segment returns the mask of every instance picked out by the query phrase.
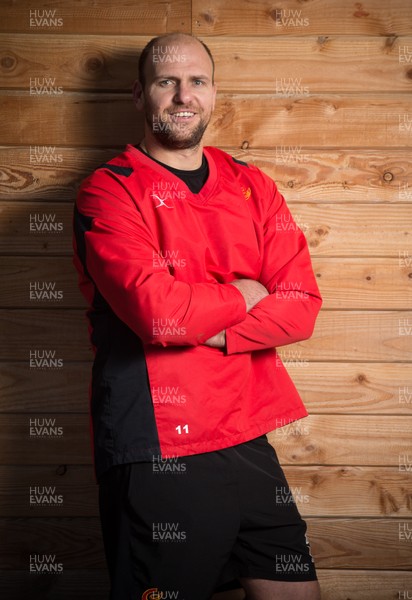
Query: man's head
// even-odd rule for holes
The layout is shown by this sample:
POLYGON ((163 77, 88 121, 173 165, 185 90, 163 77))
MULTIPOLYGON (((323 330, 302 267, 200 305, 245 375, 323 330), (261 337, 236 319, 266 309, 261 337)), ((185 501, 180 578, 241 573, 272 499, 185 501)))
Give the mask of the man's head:
POLYGON ((146 123, 145 127, 146 135, 165 148, 174 149, 194 148, 199 145, 210 119, 215 103, 216 88, 214 84, 214 63, 209 49, 198 39, 188 34, 174 33, 152 39, 143 50, 139 62, 139 78, 134 87, 134 97, 137 108, 144 111, 146 123))

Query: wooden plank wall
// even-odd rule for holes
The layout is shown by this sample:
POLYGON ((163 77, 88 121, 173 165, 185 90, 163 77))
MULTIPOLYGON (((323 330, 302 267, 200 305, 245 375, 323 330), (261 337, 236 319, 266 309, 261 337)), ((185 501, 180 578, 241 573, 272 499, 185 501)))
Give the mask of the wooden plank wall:
POLYGON ((269 435, 282 460, 301 511, 307 520, 325 600, 380 600, 412 598, 412 371, 412 202, 412 3, 408 0, 315 0, 308 2, 293 0, 134 0, 35 0, 2 0, 0 7, 0 81, 1 91, 0 184, 2 224, 1 254, 0 435, 0 595, 9 600, 32 598, 59 600, 104 600, 107 585, 88 435, 88 384, 91 356, 82 301, 71 262, 71 212, 78 182, 91 170, 120 151, 125 143, 138 141, 142 128, 131 101, 130 88, 136 73, 136 55, 152 35, 177 30, 194 33, 204 39, 216 57, 219 101, 206 141, 260 167, 277 181, 308 240, 324 303, 312 340, 280 350, 311 414, 309 418, 269 435), (30 567, 50 556, 58 573, 33 574, 30 567), (47 506, 30 504, 31 488, 46 488, 47 506), (46 290, 41 300, 34 299, 39 288, 46 290))

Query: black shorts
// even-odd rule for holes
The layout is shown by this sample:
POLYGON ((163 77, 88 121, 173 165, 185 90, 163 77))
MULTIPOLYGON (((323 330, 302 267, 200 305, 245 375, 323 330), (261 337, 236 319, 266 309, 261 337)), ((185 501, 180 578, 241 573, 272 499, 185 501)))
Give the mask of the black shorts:
POLYGON ((110 600, 150 600, 172 598, 180 600, 209 600, 213 593, 225 589, 242 577, 289 581, 316 580, 316 573, 306 536, 306 525, 300 516, 275 452, 265 435, 249 442, 214 452, 177 458, 161 459, 155 456, 152 463, 134 463, 113 467, 103 475, 100 481, 100 510, 106 555, 111 581, 110 600))

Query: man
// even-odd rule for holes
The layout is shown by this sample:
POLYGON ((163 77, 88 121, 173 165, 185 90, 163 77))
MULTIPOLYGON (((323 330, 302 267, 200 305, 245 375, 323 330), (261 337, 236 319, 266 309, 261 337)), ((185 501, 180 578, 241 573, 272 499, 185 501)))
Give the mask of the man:
POLYGON ((150 40, 139 60, 139 78, 134 87, 135 104, 145 117, 145 139, 95 171, 81 186, 75 211, 75 263, 80 275, 80 286, 91 305, 89 312, 91 339, 96 352, 91 389, 91 409, 96 472, 100 486, 100 507, 104 541, 111 580, 111 600, 138 600, 147 598, 210 599, 214 592, 237 579, 246 591, 248 600, 318 600, 319 590, 304 523, 297 510, 274 451, 264 434, 308 414, 274 348, 310 337, 321 302, 305 240, 273 182, 257 168, 238 161, 218 149, 202 146, 202 138, 215 104, 214 64, 209 49, 195 37, 176 33, 150 40))

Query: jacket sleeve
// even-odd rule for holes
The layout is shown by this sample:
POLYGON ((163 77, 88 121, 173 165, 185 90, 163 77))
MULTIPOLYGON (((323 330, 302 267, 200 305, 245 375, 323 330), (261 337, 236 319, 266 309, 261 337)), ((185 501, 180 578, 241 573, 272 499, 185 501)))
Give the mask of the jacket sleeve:
POLYGON ((145 343, 165 346, 172 345, 199 345, 220 331, 242 321, 246 315, 246 305, 242 295, 235 287, 229 284, 207 283, 189 283, 177 281, 166 267, 162 268, 153 265, 153 257, 159 248, 154 236, 127 191, 120 185, 107 185, 101 178, 93 184, 86 180, 79 192, 75 210, 74 222, 75 236, 74 243, 77 268, 82 264, 83 274, 92 282, 116 315, 132 329, 145 343))
POLYGON ((319 291, 312 268, 307 243, 304 235, 293 219, 285 201, 272 181, 273 187, 270 193, 272 200, 269 208, 264 230, 264 247, 263 266, 259 280, 268 290, 269 295, 263 299, 249 312, 244 320, 226 330, 226 350, 228 354, 247 352, 290 344, 309 338, 312 334, 316 318, 322 303, 319 291))

